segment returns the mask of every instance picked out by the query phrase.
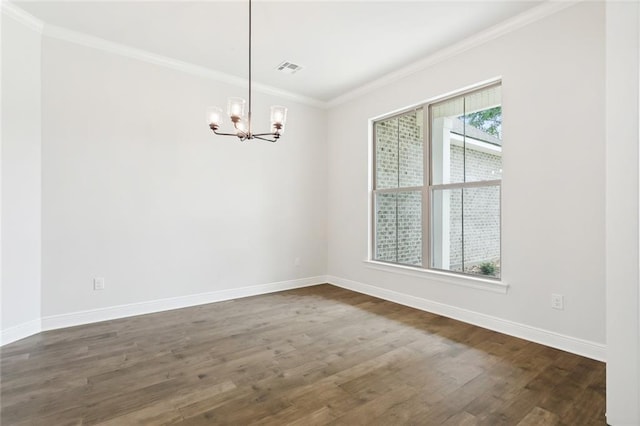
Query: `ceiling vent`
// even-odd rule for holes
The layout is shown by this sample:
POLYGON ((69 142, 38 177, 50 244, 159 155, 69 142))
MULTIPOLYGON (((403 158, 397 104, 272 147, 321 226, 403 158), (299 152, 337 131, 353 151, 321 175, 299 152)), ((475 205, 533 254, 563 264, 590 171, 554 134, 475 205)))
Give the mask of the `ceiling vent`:
POLYGON ((278 71, 281 71, 285 73, 292 74, 296 73, 304 67, 301 66, 288 61, 283 61, 277 68, 278 71))

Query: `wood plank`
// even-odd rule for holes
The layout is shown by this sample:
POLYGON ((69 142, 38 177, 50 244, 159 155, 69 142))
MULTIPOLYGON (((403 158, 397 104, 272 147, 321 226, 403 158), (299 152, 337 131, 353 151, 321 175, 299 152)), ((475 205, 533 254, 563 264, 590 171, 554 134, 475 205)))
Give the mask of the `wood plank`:
POLYGON ((516 425, 519 426, 550 426, 558 424, 559 422, 558 416, 553 413, 543 409, 539 407, 535 407, 524 417, 525 418, 516 425))
POLYGON ((328 285, 318 286, 45 332, 0 348, 0 424, 5 425, 149 425, 168 424, 191 425, 428 425, 604 425, 605 383, 605 364, 516 338, 328 285))

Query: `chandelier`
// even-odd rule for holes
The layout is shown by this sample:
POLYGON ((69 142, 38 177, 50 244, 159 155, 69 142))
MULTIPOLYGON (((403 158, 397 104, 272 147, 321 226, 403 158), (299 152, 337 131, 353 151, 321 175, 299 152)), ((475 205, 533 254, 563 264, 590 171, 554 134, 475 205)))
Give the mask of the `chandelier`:
POLYGON ((248 85, 248 110, 245 116, 245 107, 246 103, 244 99, 236 97, 232 97, 228 98, 227 113, 235 129, 235 133, 224 133, 218 131, 222 122, 223 116, 223 112, 221 108, 217 107, 210 107, 207 112, 208 121, 210 129, 217 135, 228 136, 236 136, 242 141, 254 139, 258 139, 271 142, 276 142, 280 137, 284 130, 284 125, 286 120, 287 108, 282 106, 271 106, 271 131, 264 133, 253 133, 252 124, 252 36, 251 22, 252 1, 249 0, 249 20, 248 67, 249 72, 248 85))

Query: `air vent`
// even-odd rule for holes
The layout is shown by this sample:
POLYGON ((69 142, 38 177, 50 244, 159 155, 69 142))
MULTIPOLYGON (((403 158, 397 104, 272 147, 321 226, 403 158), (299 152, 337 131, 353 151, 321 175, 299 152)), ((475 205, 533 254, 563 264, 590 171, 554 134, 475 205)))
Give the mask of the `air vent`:
POLYGON ((303 67, 297 64, 287 61, 283 61, 277 68, 278 71, 281 71, 289 74, 293 74, 297 72, 303 68, 303 67))

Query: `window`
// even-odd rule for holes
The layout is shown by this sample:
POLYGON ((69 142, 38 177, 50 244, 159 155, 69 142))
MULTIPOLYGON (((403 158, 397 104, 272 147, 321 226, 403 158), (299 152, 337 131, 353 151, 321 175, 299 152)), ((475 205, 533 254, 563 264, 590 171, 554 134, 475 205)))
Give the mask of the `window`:
POLYGON ((501 84, 497 83, 476 90, 424 105, 410 111, 374 122, 373 212, 373 260, 391 263, 500 279, 501 203, 502 133, 501 84))

